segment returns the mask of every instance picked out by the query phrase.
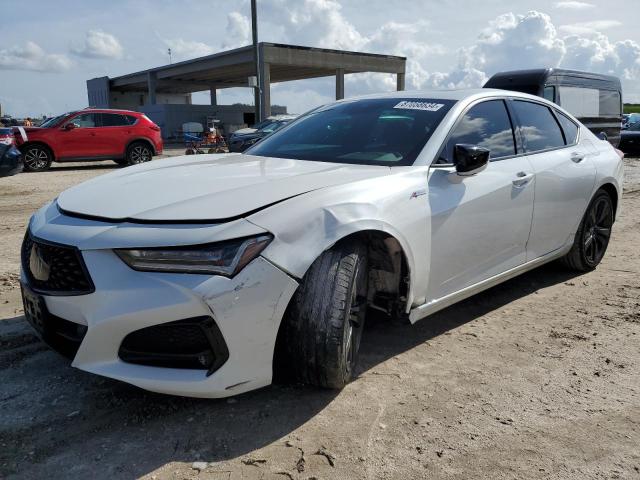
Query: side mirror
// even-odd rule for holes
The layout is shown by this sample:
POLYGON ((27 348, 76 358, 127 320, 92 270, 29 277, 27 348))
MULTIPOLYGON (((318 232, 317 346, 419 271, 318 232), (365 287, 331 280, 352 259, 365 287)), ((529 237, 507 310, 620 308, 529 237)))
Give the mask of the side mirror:
POLYGON ((75 123, 71 122, 70 122, 66 124, 65 123, 64 130, 69 131, 74 129, 77 127, 75 123))
POLYGON ((601 140, 604 141, 608 141, 608 137, 606 133, 603 131, 601 131, 598 135, 597 137, 601 140))
POLYGON ((476 145, 460 144, 455 144, 453 163, 456 169, 456 173, 460 176, 472 176, 487 168, 490 156, 490 150, 476 145))

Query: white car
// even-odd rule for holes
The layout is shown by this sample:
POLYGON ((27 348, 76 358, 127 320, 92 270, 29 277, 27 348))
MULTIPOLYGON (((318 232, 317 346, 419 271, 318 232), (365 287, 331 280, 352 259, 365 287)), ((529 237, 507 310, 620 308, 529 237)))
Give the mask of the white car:
POLYGON ((381 309, 414 322, 460 300, 549 261, 562 258, 569 267, 582 271, 595 269, 605 253, 620 202, 623 172, 622 155, 553 103, 527 94, 484 89, 434 92, 403 92, 344 100, 311 111, 242 154, 165 159, 119 170, 72 187, 32 216, 22 250, 22 282, 26 316, 47 343, 71 358, 75 367, 159 392, 200 397, 225 397, 268 385, 276 371, 317 386, 341 388, 354 376, 360 340, 368 307, 381 309))
POLYGON ((298 117, 296 115, 283 114, 279 115, 274 115, 269 117, 263 121, 251 127, 242 128, 234 131, 231 136, 235 137, 247 135, 254 133, 259 129, 263 128, 277 121, 282 120, 292 120, 298 117))

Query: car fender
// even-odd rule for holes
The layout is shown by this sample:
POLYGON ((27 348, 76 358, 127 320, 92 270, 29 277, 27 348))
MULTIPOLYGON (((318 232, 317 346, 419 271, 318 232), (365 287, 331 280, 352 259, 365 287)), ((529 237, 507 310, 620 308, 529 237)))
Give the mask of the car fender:
POLYGON ((314 260, 342 239, 353 234, 368 231, 382 232, 395 238, 402 248, 407 264, 410 277, 407 308, 424 302, 429 268, 429 250, 428 241, 430 229, 428 195, 426 195, 427 168, 411 171, 397 166, 391 175, 313 191, 287 200, 247 217, 249 221, 273 234, 274 239, 261 255, 297 279, 301 279, 314 260))
POLYGON ((619 216, 622 203, 623 182, 624 172, 624 162, 616 150, 607 141, 603 141, 591 134, 591 142, 597 154, 590 158, 596 169, 596 173, 593 191, 591 197, 600 189, 604 186, 610 184, 614 186, 617 194, 615 201, 617 207, 616 212, 616 217, 619 216))

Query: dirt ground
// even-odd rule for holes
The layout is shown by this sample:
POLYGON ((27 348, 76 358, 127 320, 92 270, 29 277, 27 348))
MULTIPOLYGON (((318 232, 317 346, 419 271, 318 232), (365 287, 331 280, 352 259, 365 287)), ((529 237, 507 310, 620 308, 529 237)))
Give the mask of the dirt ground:
POLYGON ((19 247, 29 214, 67 187, 115 168, 112 163, 58 166, 48 172, 0 178, 0 478, 191 479, 412 479, 417 478, 488 479, 540 478, 567 479, 640 478, 640 160, 627 160, 627 177, 622 208, 606 258, 595 272, 577 276, 552 263, 462 302, 412 326, 378 321, 369 322, 363 341, 359 377, 340 393, 298 386, 274 386, 227 400, 196 400, 153 394, 71 368, 65 360, 39 342, 24 320, 18 285, 19 247))

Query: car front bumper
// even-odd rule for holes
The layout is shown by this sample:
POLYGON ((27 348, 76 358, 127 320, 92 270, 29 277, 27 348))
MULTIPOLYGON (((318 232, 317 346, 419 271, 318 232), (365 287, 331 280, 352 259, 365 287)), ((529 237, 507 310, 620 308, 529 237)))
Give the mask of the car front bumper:
MULTIPOLYGON (((42 295, 48 313, 55 317, 82 326, 83 335, 71 366, 90 372, 123 381, 151 391, 177 395, 214 398, 230 396, 271 384, 274 348, 279 327, 285 310, 298 285, 297 281, 262 257, 257 257, 233 278, 204 275, 140 272, 130 269, 110 248, 83 249, 79 239, 81 254, 95 288, 92 293, 74 296, 42 295), (120 358, 119 351, 125 337, 135 331, 153 326, 197 317, 211 317, 221 334, 228 353, 228 359, 212 374, 205 369, 170 368, 129 363, 120 358)), ((47 228, 48 222, 42 229, 32 228, 32 234, 39 239, 60 242, 60 228, 47 228), (46 233, 56 233, 51 238, 47 238, 46 233)), ((20 280, 28 287, 28 277, 23 270, 20 280)), ((57 217, 58 225, 66 222, 57 217)))

